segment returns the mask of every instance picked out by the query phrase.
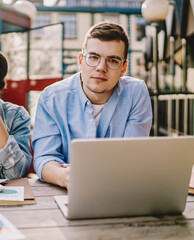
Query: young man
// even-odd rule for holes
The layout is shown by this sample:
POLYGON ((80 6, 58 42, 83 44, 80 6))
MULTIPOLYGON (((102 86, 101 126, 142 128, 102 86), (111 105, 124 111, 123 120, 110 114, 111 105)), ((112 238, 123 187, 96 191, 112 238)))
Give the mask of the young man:
POLYGON ((125 32, 121 26, 117 24, 108 22, 102 22, 92 27, 86 35, 82 51, 78 57, 80 72, 67 79, 54 84, 46 88, 42 93, 39 100, 36 117, 32 145, 34 149, 34 167, 40 179, 50 183, 56 184, 61 186, 68 187, 70 167, 62 168, 61 164, 69 162, 69 148, 71 140, 75 138, 94 138, 129 137, 148 136, 150 131, 152 119, 152 113, 150 99, 145 82, 129 77, 123 77, 127 68, 128 38, 125 32))

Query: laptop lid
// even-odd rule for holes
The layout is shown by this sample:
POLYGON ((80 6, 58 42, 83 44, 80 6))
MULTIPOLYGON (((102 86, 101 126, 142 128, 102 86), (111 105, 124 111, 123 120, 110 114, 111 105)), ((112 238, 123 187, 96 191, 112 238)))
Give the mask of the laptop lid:
POLYGON ((194 137, 188 136, 186 137, 158 137, 136 138, 120 138, 98 139, 81 139, 73 140, 70 149, 70 162, 71 166, 70 173, 70 182, 68 192, 68 211, 64 210, 68 219, 74 219, 133 216, 163 214, 175 214, 183 212, 186 202, 190 177, 194 160, 194 137))

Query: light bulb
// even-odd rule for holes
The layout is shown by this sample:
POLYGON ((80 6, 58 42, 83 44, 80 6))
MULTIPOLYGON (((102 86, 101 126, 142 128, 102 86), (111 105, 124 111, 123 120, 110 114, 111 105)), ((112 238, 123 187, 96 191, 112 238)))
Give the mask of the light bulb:
POLYGON ((145 0, 142 5, 142 14, 145 19, 150 22, 154 22, 166 20, 165 19, 168 13, 169 8, 169 4, 167 0, 145 0))
POLYGON ((37 12, 36 8, 33 3, 25 0, 21 0, 17 1, 17 2, 13 4, 13 7, 18 11, 28 16, 30 16, 28 17, 32 20, 34 20, 35 16, 36 16, 37 12))

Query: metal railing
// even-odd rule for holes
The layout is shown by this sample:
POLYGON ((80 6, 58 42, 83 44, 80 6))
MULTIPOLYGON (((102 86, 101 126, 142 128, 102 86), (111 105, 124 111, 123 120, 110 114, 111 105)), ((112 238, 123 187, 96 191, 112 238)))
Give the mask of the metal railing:
POLYGON ((153 113, 154 117, 153 118, 153 123, 152 127, 153 135, 164 135, 173 136, 178 135, 176 136, 183 135, 193 135, 194 131, 194 93, 179 93, 169 94, 165 93, 167 94, 163 94, 156 96, 151 96, 152 101, 153 113))

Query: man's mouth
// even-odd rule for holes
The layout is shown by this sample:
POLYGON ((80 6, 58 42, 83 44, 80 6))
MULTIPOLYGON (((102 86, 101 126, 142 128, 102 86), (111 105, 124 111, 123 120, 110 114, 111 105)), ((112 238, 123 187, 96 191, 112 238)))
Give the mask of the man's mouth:
POLYGON ((96 77, 98 76, 95 77, 95 76, 91 78, 95 79, 97 81, 102 82, 107 81, 107 79, 103 77, 98 77, 100 76, 96 77))

